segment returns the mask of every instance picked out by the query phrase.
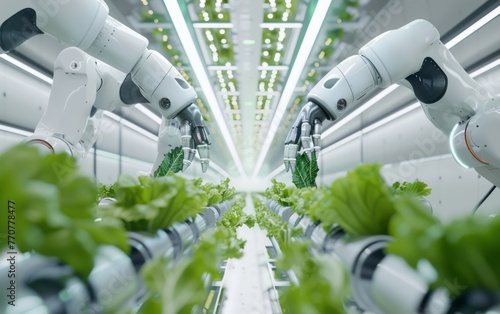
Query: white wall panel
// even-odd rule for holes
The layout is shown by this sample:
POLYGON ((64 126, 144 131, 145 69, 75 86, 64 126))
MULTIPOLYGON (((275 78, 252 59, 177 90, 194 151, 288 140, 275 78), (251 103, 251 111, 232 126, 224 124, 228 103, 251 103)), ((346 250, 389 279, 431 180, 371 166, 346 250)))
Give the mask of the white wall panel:
POLYGON ((2 59, 0 59, 0 121, 11 125, 15 125, 26 129, 33 130, 44 113, 50 94, 49 84, 38 79, 29 74, 14 67, 2 59))
POLYGON ((448 152, 448 142, 444 134, 434 127, 432 123, 426 118, 425 114, 421 108, 417 108, 409 113, 382 126, 368 133, 363 135, 363 161, 369 163, 376 162, 389 163, 407 160, 419 159, 443 154, 448 152))
POLYGON ((121 170, 121 174, 129 175, 135 177, 138 173, 139 172, 143 172, 150 173, 153 164, 129 158, 122 158, 121 170))
POLYGON ((96 142, 96 146, 98 150, 103 150, 111 153, 118 154, 119 152, 119 136, 120 123, 104 115, 102 119, 98 137, 96 142))
POLYGON ((82 172, 91 177, 94 178, 94 161, 93 150, 92 152, 88 154, 87 158, 86 158, 80 162, 79 166, 82 172))
MULTIPOLYGON (((449 221, 454 218, 471 214, 474 207, 492 186, 491 183, 480 176, 472 169, 466 169, 459 166, 454 160, 451 155, 447 154, 442 156, 415 161, 414 165, 418 167, 414 177, 400 176, 400 169, 406 166, 401 163, 397 163, 384 166, 382 172, 383 176, 389 184, 395 181, 411 181, 418 179, 428 184, 432 189, 432 193, 426 198, 432 203, 434 214, 443 221, 449 221)), ((477 215, 489 215, 495 213, 500 214, 500 190, 496 189, 490 197, 479 209, 477 215)))
POLYGON ((110 184, 115 183, 119 175, 119 161, 118 156, 113 154, 109 154, 98 152, 96 159, 96 178, 97 182, 106 184, 110 184))
POLYGON ((122 155, 132 158, 152 163, 154 162, 157 156, 157 143, 153 140, 127 127, 128 126, 122 126, 122 138, 121 151, 122 155))
POLYGON ((358 138, 341 146, 334 150, 330 151, 326 150, 320 153, 318 165, 320 169, 319 173, 320 181, 323 184, 327 184, 331 182, 331 175, 334 175, 339 172, 354 168, 361 164, 361 140, 358 138))

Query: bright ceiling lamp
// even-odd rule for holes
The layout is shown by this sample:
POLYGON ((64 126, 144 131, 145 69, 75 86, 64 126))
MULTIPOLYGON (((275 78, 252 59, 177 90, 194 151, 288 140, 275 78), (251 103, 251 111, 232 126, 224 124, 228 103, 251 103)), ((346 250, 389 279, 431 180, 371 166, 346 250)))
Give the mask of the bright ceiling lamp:
POLYGON ((471 73, 470 72, 470 76, 474 78, 500 65, 500 58, 498 58, 498 59, 478 69, 471 73))
POLYGON ((332 1, 330 0, 319 0, 312 16, 294 63, 289 75, 286 85, 283 90, 269 130, 260 154, 254 171, 252 176, 256 177, 260 171, 280 124, 294 91, 312 49, 332 1))
POLYGON ((226 123, 214 92, 211 85, 203 63, 199 55, 195 44, 185 20, 178 3, 176 0, 163 0, 163 2, 168 11, 178 35, 197 78, 203 93, 210 107, 216 122, 219 127, 231 155, 241 176, 246 177, 244 169, 231 136, 231 134, 226 123))

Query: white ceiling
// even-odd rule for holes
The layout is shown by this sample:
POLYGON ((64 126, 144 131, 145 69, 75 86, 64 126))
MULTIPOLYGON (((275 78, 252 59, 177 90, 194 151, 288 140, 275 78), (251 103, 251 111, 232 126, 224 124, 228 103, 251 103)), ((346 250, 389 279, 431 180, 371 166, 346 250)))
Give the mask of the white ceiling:
MULTIPOLYGON (((290 18, 280 26, 285 27, 283 49, 279 50, 275 39, 266 44, 267 26, 261 24, 269 19, 269 14, 276 14, 271 3, 286 6, 286 0, 207 0, 200 5, 200 1, 178 0, 198 51, 184 51, 182 39, 176 35, 176 28, 162 0, 105 0, 110 7, 110 14, 149 39, 151 47, 163 53, 175 65, 186 73, 199 95, 199 105, 207 110, 205 115, 212 134, 211 159, 233 176, 240 175, 213 115, 214 110, 221 110, 226 124, 245 170, 249 176, 253 173, 266 138, 272 135, 268 131, 297 54, 301 46, 308 27, 321 21, 311 20, 315 5, 323 0, 291 0, 290 18), (201 70, 208 74, 211 86, 216 96, 216 103, 209 103, 199 85, 197 74, 201 70), (203 10, 223 14, 222 25, 206 25, 203 16, 203 10), (192 69, 189 54, 198 54, 205 65, 204 69, 192 69), (215 50, 221 57, 214 62, 214 49, 207 38, 207 29, 215 38, 215 50), (280 52, 280 59, 275 63, 273 56, 266 57, 263 51, 280 52), (227 57, 230 63, 221 63, 227 51, 232 52, 227 57), (260 85, 265 73, 266 85, 260 85), (215 12, 219 1, 221 12, 215 12), (225 38, 227 43, 221 43, 220 38, 225 38), (232 80, 234 89, 229 84, 232 80)), ((281 165, 284 137, 301 107, 306 101, 304 97, 312 86, 327 72, 346 57, 356 53, 359 48, 373 37, 387 30, 397 28, 417 18, 427 19, 437 27, 443 37, 443 41, 448 40, 469 24, 499 5, 499 1, 441 0, 416 1, 412 0, 347 0, 339 1, 333 0, 305 65, 300 71, 300 76, 289 102, 285 103, 286 109, 259 174, 263 177, 281 165), (347 13, 351 16, 340 16, 347 13)), ((500 21, 498 17, 451 51, 466 69, 472 67, 478 62, 490 58, 496 53, 498 58, 500 37, 498 33, 500 21)), ((414 100, 412 94, 401 87, 382 103, 375 105, 324 140, 325 147, 384 117, 414 100)), ((50 74, 55 59, 64 46, 47 36, 40 36, 29 41, 15 52, 31 61, 36 66, 50 74)), ((119 113, 152 133, 157 133, 158 126, 132 108, 119 113)), ((335 123, 327 122, 324 130, 335 123)), ((153 111, 159 114, 153 106, 146 105, 153 111)))

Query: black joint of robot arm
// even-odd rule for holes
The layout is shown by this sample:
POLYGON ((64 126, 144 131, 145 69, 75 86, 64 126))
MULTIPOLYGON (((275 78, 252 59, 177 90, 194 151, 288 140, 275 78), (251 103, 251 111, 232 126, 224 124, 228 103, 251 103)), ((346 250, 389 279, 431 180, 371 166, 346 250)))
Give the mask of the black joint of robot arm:
POLYGON ((0 47, 6 52, 13 50, 32 37, 44 33, 36 26, 36 12, 30 8, 21 10, 6 20, 0 27, 0 47))
POLYGON ((140 103, 149 103, 149 101, 141 94, 140 89, 133 81, 129 72, 125 78, 120 87, 120 98, 122 102, 128 105, 134 105, 140 103))

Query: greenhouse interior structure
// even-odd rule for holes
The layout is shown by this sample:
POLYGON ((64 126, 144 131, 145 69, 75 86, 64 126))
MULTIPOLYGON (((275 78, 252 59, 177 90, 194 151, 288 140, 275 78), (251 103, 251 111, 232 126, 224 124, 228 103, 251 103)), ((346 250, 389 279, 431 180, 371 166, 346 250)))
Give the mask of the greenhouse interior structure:
POLYGON ((500 313, 500 79, 500 0, 0 0, 0 314, 453 314, 500 313))

